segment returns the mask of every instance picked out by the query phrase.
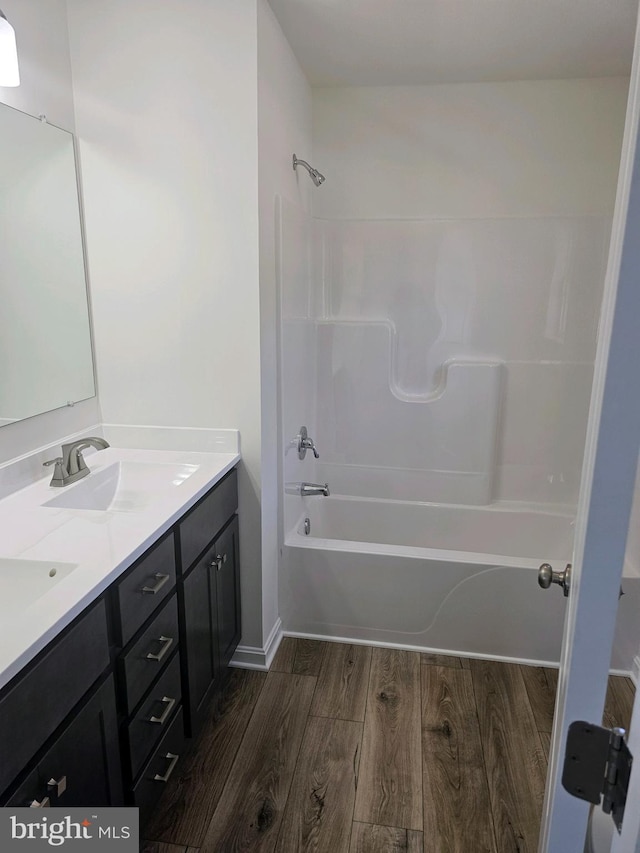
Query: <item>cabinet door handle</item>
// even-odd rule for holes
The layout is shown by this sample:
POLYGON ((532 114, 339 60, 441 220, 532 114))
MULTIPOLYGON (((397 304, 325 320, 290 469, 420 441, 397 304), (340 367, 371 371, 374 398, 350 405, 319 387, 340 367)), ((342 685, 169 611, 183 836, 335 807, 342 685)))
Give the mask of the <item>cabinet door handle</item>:
POLYGON ((161 635, 158 639, 159 642, 163 643, 162 649, 156 654, 149 652, 146 656, 147 659, 159 662, 163 659, 166 654, 173 643, 173 638, 168 637, 161 635))
POLYGON ((222 565, 227 562, 227 555, 226 553, 222 555, 217 555, 211 565, 211 566, 216 568, 217 571, 220 571, 222 569, 222 565))
POLYGON ((52 777, 48 782, 47 786, 50 792, 54 793, 58 798, 66 791, 67 787, 67 779, 66 775, 61 777, 57 780, 52 777))
POLYGON ((159 717, 154 715, 149 718, 149 722, 161 725, 165 723, 170 713, 176 702, 176 699, 164 696, 160 701, 166 704, 166 708, 164 709, 162 713, 159 717))
POLYGON ((29 805, 30 808, 43 808, 50 807, 50 801, 49 797, 44 797, 39 803, 35 798, 29 805))
POLYGON ((143 585, 141 592, 144 594, 154 594, 158 593, 160 589, 164 586, 169 579, 170 575, 169 574, 155 573, 154 576, 156 579, 156 583, 152 586, 143 585))
POLYGON ((154 776, 154 781, 166 783, 169 779, 180 757, 178 754, 173 754, 169 752, 164 756, 165 759, 169 759, 170 763, 165 774, 164 775, 156 774, 154 776))

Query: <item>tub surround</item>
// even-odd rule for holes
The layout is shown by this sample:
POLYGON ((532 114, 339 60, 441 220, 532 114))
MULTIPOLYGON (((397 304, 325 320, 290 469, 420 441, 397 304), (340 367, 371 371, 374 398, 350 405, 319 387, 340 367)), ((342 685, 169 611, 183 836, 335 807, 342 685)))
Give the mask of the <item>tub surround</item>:
MULTIPOLYGON (((60 444, 40 450, 2 467, 9 483, 21 483, 23 487, 0 500, 0 558, 72 564, 74 568, 47 592, 25 608, 3 619, 0 631, 0 687, 4 685, 114 581, 240 460, 238 433, 233 430, 182 430, 148 427, 105 426, 92 432, 103 435, 112 445, 120 439, 125 446, 114 446, 99 452, 86 452, 87 464, 95 476, 115 463, 142 463, 157 465, 185 465, 189 475, 179 483, 157 490, 145 501, 131 509, 91 510, 43 506, 48 501, 70 493, 74 486, 62 489, 50 487, 50 470, 42 477, 41 462, 57 454, 60 444), (33 475, 39 469, 40 479, 32 481, 33 475), (145 443, 155 449, 142 449, 145 443)), ((91 473, 81 483, 91 483, 91 473)))
MULTIPOLYGON (((553 512, 535 505, 499 504, 483 507, 375 500, 336 495, 303 499, 302 513, 285 537, 280 595, 283 630, 286 635, 396 647, 421 651, 550 666, 558 666, 567 602, 558 589, 541 590, 536 576, 541 563, 548 561, 559 571, 572 559, 573 515, 569 510, 553 512), (305 534, 305 519, 309 519, 310 535, 305 534)), ((611 671, 629 675, 636 649, 628 644, 640 604, 640 571, 629 561, 625 569, 611 671)))
POLYGON ((531 506, 502 505, 494 504, 488 507, 465 506, 409 501, 362 499, 334 494, 330 500, 307 502, 302 515, 310 519, 310 535, 304 535, 304 518, 300 519, 295 530, 286 538, 286 545, 316 548, 321 541, 329 549, 365 553, 396 555, 418 558, 440 558, 469 563, 489 562, 496 566, 510 566, 537 570, 541 558, 559 564, 571 559, 574 517, 570 511, 555 513, 531 506))

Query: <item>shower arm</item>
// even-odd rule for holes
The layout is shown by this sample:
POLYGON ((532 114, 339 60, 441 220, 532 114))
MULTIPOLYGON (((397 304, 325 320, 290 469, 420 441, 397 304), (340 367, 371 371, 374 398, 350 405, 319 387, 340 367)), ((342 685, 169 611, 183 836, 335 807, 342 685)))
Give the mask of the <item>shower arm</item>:
POLYGON ((307 161, 297 158, 294 152, 292 159, 293 170, 296 171, 298 165, 302 165, 308 172, 313 182, 316 186, 320 186, 325 181, 325 177, 316 169, 310 165, 307 161))
POLYGON ((295 154, 293 154, 293 169, 295 170, 299 164, 300 165, 304 166, 310 174, 315 171, 307 161, 297 158, 295 154))

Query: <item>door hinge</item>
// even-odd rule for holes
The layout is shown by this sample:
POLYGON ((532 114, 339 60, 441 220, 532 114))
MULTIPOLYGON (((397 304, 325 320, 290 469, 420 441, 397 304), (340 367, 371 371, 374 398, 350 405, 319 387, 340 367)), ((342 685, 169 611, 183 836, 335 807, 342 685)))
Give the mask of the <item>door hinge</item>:
POLYGON ((618 728, 609 729, 582 721, 576 721, 569 725, 562 779, 562 784, 566 791, 572 795, 596 805, 601 805, 604 812, 611 815, 618 831, 621 831, 633 758, 624 739, 625 729, 618 728))

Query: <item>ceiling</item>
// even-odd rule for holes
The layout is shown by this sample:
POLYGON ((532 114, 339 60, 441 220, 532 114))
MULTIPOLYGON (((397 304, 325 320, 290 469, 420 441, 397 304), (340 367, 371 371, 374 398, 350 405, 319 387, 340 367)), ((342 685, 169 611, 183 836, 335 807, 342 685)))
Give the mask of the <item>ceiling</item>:
POLYGON ((312 86, 415 85, 429 83, 471 82, 534 79, 625 76, 630 72, 638 0, 268 0, 312 86))

